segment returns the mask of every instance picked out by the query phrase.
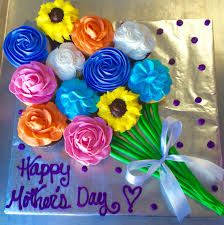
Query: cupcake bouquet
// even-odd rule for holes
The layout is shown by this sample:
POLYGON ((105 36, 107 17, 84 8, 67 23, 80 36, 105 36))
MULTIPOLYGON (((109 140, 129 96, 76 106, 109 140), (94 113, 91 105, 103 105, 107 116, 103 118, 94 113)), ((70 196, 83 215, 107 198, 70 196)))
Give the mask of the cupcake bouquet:
MULTIPOLYGON (((5 39, 3 47, 6 58, 16 69, 12 76, 8 90, 27 106, 18 121, 18 136, 27 145, 40 147, 49 145, 63 138, 66 153, 75 160, 84 165, 96 165, 106 158, 110 156, 126 164, 136 160, 154 159, 159 160, 162 156, 160 139, 163 128, 158 111, 158 104, 170 93, 172 82, 168 68, 157 59, 153 59, 148 56, 155 46, 155 42, 148 27, 134 21, 125 21, 115 30, 109 20, 96 16, 85 16, 79 19, 79 11, 69 2, 62 0, 57 0, 41 5, 36 21, 37 27, 21 26, 9 32, 5 39), (49 52, 49 41, 57 42, 57 47, 49 52)), ((205 189, 184 163, 166 160, 165 164, 173 173, 184 193, 214 211, 220 215, 224 214, 224 205, 205 189)), ((169 154, 178 154, 174 146, 170 146, 169 154)), ((160 178, 160 169, 154 171, 153 176, 160 178)), ((148 170, 144 168, 140 170, 144 173, 148 170)))

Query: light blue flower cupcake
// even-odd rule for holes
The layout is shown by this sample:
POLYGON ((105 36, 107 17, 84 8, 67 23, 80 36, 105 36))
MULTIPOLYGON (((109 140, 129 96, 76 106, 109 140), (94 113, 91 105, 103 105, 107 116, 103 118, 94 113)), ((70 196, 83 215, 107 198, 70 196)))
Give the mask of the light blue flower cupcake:
POLYGON ((89 114, 94 113, 98 110, 96 106, 96 105, 99 100, 99 96, 92 89, 88 88, 84 80, 80 80, 75 78, 73 79, 64 81, 56 93, 56 98, 55 102, 60 111, 68 117, 68 119, 73 120, 75 116, 80 115, 91 115, 89 114))
POLYGON ((171 77, 170 76, 168 67, 162 65, 160 61, 159 60, 149 59, 144 59, 143 61, 139 61, 135 63, 134 67, 132 68, 130 78, 128 82, 128 87, 134 92, 140 95, 140 100, 143 102, 150 102, 152 101, 157 102, 163 99, 170 91, 172 83, 171 77))

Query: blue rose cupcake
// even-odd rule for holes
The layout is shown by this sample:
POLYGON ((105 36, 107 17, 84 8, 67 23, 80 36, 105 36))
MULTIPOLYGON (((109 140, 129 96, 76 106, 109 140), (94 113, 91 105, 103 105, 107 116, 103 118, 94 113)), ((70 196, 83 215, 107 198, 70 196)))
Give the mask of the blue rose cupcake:
POLYGON ((160 61, 158 60, 149 59, 145 59, 142 61, 136 62, 133 68, 132 67, 130 78, 128 82, 128 87, 134 92, 140 95, 140 100, 143 102, 157 102, 163 99, 170 91, 172 83, 172 81, 170 76, 168 67, 162 65, 160 61))
POLYGON ((56 93, 56 97, 55 102, 60 111, 68 117, 68 119, 73 120, 75 116, 80 115, 90 115, 91 113, 95 113, 98 109, 96 106, 99 100, 99 96, 92 89, 88 88, 84 80, 80 80, 75 78, 73 79, 64 81, 56 93))
POLYGON ((18 67, 21 65, 30 63, 31 61, 35 61, 44 62, 46 59, 48 55, 47 44, 47 39, 45 35, 41 32, 34 28, 29 26, 21 26, 17 28, 8 33, 4 41, 3 48, 5 55, 8 60, 13 66, 18 67))

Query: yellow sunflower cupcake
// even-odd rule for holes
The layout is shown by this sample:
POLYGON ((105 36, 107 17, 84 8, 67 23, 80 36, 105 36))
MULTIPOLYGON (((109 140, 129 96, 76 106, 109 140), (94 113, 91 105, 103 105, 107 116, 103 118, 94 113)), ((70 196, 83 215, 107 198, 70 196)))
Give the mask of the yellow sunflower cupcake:
POLYGON ((106 121, 107 121, 108 125, 113 128, 114 132, 115 131, 123 132, 132 128, 137 122, 140 115, 140 112, 142 107, 138 102, 138 95, 133 93, 132 92, 125 89, 125 87, 119 87, 112 91, 113 92, 108 92, 101 96, 97 106, 99 108, 98 115, 106 121))
POLYGON ((56 0, 53 2, 48 2, 44 4, 42 4, 38 13, 38 17, 36 18, 37 26, 45 32, 51 39, 56 41, 60 43, 64 43, 64 39, 69 40, 70 40, 70 34, 73 28, 73 24, 78 18, 79 13, 78 9, 74 8, 71 4, 70 2, 62 0, 56 0))

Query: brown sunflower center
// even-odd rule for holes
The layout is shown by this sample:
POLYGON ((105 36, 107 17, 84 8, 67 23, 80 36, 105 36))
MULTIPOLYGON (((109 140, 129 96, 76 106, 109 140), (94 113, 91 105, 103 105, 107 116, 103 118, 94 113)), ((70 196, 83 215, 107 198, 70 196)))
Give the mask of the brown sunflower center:
POLYGON ((58 23, 62 21, 64 17, 64 13, 62 9, 60 8, 53 8, 49 14, 48 14, 50 18, 50 20, 54 23, 58 23))
POLYGON ((110 111, 113 116, 117 118, 120 117, 122 117, 125 113, 127 110, 126 104, 125 101, 124 101, 121 99, 118 98, 116 99, 109 105, 110 111))

